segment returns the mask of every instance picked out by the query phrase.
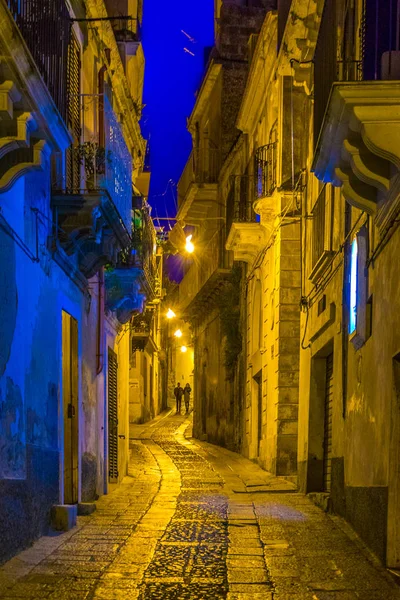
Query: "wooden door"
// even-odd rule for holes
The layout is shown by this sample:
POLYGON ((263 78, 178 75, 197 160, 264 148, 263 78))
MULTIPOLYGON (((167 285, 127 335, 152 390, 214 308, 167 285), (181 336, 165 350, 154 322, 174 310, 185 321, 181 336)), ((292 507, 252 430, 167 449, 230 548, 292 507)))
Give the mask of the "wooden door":
POLYGON ((109 472, 109 483, 118 483, 118 365, 116 353, 110 348, 108 348, 108 450, 109 472))
POLYGON ((62 386, 63 408, 64 440, 64 504, 75 504, 78 500, 78 421, 78 322, 66 312, 62 310, 62 386))

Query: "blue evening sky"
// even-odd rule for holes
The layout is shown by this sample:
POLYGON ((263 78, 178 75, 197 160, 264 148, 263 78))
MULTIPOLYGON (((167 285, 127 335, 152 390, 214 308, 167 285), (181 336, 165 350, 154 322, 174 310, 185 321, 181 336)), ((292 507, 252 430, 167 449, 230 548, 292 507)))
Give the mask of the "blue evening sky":
POLYGON ((169 2, 161 0, 144 0, 143 42, 146 61, 144 95, 145 107, 141 124, 144 136, 150 140, 151 173, 151 183, 149 201, 153 208, 152 216, 175 216, 176 210, 171 188, 163 195, 170 179, 177 183, 191 149, 191 137, 186 128, 186 119, 190 114, 195 101, 195 92, 199 88, 204 68, 204 48, 213 45, 213 30, 214 0, 173 0, 169 2), (182 30, 188 34, 194 41, 189 40, 182 30))

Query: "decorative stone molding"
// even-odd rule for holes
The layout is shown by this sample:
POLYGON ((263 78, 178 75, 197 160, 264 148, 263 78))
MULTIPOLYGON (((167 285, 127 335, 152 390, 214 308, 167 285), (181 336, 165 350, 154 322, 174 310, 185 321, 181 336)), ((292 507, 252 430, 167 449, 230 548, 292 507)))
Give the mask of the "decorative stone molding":
POLYGON ((103 266, 107 264, 116 264, 119 251, 129 246, 130 237, 113 203, 105 190, 99 190, 74 194, 54 193, 52 199, 52 205, 55 210, 58 232, 58 241, 67 255, 76 255, 78 267, 85 277, 90 278, 103 266))
POLYGON ((23 148, 17 148, 3 157, 0 167, 0 193, 7 191, 14 185, 15 181, 31 169, 44 170, 49 160, 51 152, 50 148, 44 140, 38 140, 31 147, 23 148))
POLYGON ((226 249, 234 252, 234 261, 243 261, 249 264, 252 264, 259 253, 265 246, 268 240, 268 230, 260 223, 233 223, 230 230, 226 243, 226 249))
POLYGON ((312 169, 319 180, 342 187, 344 197, 351 204, 371 215, 375 215, 378 226, 382 228, 387 222, 388 212, 393 213, 393 203, 399 202, 399 195, 392 193, 393 188, 398 188, 400 183, 400 146, 398 142, 400 138, 400 82, 392 81, 376 81, 372 82, 338 83, 333 86, 313 162, 312 169))
POLYGON ((253 203, 253 209, 256 214, 260 215, 261 225, 266 229, 269 234, 272 232, 275 218, 276 218, 276 198, 274 194, 271 196, 261 198, 257 200, 253 203))
POLYGON ((117 268, 105 274, 106 298, 106 307, 115 313, 118 320, 121 324, 125 324, 135 315, 143 312, 146 296, 141 290, 142 286, 141 281, 143 273, 140 269, 126 266, 117 268))

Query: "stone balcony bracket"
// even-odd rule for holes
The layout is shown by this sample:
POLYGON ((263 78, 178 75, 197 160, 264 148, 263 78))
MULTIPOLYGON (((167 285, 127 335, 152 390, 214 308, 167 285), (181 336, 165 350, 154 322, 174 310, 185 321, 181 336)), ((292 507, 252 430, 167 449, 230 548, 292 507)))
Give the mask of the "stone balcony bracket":
POLYGON ((263 249, 267 243, 270 235, 266 227, 259 223, 233 223, 230 230, 225 246, 227 250, 233 251, 235 261, 241 261, 252 264, 258 255, 263 249))
POLYGON ((376 223, 380 229, 384 228, 400 206, 400 154, 400 81, 375 81, 373 82, 338 83, 333 86, 313 162, 312 169, 319 180, 342 187, 343 195, 349 203, 375 217, 376 223))
POLYGON ((0 193, 3 193, 10 189, 19 178, 31 170, 45 170, 49 162, 51 153, 50 147, 45 140, 37 140, 31 145, 18 147, 18 142, 15 141, 8 144, 9 151, 1 158, 0 173, 0 193), (11 147, 15 144, 14 148, 11 147))
POLYGON ((53 193, 52 200, 52 206, 55 211, 57 224, 59 228, 58 243, 68 256, 75 256, 79 270, 86 278, 90 278, 103 266, 108 264, 115 265, 118 257, 120 250, 129 247, 130 237, 113 203, 105 190, 94 190, 89 192, 85 191, 75 194, 53 193))
POLYGON ((143 273, 141 269, 126 266, 114 269, 105 273, 106 303, 106 308, 114 312, 118 320, 121 324, 125 324, 134 316, 143 312, 146 299, 146 295, 142 292, 142 283, 141 281, 143 273))
POLYGON ((275 192, 270 196, 260 198, 253 202, 253 208, 254 212, 260 216, 261 222, 264 227, 272 230, 274 221, 276 217, 276 208, 275 210, 276 203, 275 192))

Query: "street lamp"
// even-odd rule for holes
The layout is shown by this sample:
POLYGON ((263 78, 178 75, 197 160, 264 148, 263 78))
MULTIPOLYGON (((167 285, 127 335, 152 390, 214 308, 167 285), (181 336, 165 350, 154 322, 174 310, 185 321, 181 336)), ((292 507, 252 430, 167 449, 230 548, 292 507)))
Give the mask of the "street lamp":
POLYGON ((167 313, 166 315, 168 319, 172 319, 172 318, 176 317, 176 315, 172 309, 170 308, 169 308, 167 313))
POLYGON ((191 243, 192 235, 192 234, 186 237, 186 244, 185 248, 188 253, 193 253, 194 251, 194 246, 192 242, 191 243))
POLYGON ((175 331, 174 336, 178 338, 181 338, 182 336, 183 335, 181 330, 179 329, 175 331))
POLYGON ((184 353, 188 352, 187 351, 187 347, 186 346, 182 346, 181 348, 181 352, 184 353))

